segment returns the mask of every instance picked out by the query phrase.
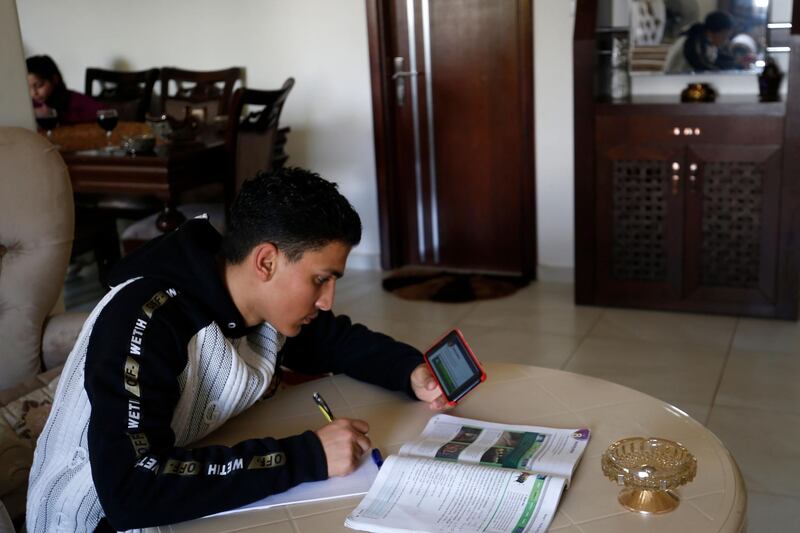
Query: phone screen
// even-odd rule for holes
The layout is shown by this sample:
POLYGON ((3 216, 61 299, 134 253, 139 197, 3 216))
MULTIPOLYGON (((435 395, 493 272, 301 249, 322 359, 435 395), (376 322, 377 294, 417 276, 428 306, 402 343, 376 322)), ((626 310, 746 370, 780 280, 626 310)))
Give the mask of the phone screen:
POLYGON ((455 401, 465 394, 480 382, 483 373, 477 364, 462 340, 455 332, 451 332, 435 346, 426 353, 429 364, 443 390, 445 396, 448 400, 455 401))

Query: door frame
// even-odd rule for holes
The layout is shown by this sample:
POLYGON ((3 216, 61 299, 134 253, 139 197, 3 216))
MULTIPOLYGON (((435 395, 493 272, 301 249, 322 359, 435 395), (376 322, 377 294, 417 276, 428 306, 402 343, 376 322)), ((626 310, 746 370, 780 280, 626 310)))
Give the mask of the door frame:
MULTIPOLYGON (((391 199, 398 185, 395 173, 394 141, 394 115, 392 109, 391 59, 388 55, 389 42, 386 28, 389 21, 389 0, 365 0, 366 4, 375 153, 380 235, 381 265, 383 269, 394 269, 402 266, 402 241, 399 237, 405 214, 399 211, 391 199)), ((520 254, 523 276, 535 280, 538 260, 536 222, 535 151, 533 28, 534 24, 532 0, 518 0, 519 55, 522 66, 520 107, 524 116, 522 131, 524 149, 520 159, 521 194, 521 231, 520 254)))

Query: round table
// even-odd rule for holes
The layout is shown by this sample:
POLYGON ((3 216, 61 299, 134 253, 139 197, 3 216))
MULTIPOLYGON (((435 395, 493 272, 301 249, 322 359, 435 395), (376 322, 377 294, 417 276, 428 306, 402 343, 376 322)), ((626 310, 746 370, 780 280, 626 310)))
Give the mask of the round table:
MULTIPOLYGON (((489 378, 449 414, 495 422, 570 428, 587 427, 592 431, 591 439, 569 489, 565 492, 549 531, 565 533, 690 532, 740 533, 745 527, 746 490, 735 460, 714 434, 679 409, 640 392, 607 381, 558 370, 521 365, 489 362, 484 365, 489 378), (662 515, 643 515, 627 511, 616 501, 620 488, 602 475, 599 458, 611 442, 629 436, 655 436, 681 442, 698 460, 696 480, 676 490, 682 501, 675 511, 662 515)), ((313 391, 320 391, 338 417, 356 417, 370 422, 369 438, 387 455, 396 452, 404 442, 417 438, 433 413, 425 405, 398 394, 339 375, 289 387, 230 421, 201 443, 233 444, 248 437, 268 435, 282 437, 321 427, 325 422, 312 399, 313 391)), ((224 531, 271 532, 324 532, 352 531, 342 526, 345 518, 361 499, 357 497, 281 507, 202 519, 149 530, 154 531, 213 533, 224 531)))

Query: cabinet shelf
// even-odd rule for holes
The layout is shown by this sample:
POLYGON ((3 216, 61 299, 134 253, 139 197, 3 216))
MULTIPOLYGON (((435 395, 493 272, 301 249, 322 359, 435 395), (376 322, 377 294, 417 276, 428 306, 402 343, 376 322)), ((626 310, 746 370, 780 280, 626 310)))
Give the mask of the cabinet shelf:
POLYGON ((644 99, 631 102, 595 102, 595 112, 599 115, 621 115, 654 113, 661 115, 727 116, 762 116, 781 117, 786 115, 786 104, 782 102, 759 102, 754 99, 737 103, 732 103, 727 101, 701 104, 676 102, 676 97, 669 96, 660 101, 656 99, 644 99))
POLYGON ((721 97, 714 103, 681 103, 679 96, 665 95, 648 95, 644 96, 635 96, 630 100, 622 102, 595 101, 595 113, 606 115, 611 115, 635 113, 655 113, 659 114, 711 116, 716 115, 751 116, 784 116, 786 112, 786 105, 784 101, 774 102, 759 102, 757 96, 741 95, 732 95, 725 97, 721 97))

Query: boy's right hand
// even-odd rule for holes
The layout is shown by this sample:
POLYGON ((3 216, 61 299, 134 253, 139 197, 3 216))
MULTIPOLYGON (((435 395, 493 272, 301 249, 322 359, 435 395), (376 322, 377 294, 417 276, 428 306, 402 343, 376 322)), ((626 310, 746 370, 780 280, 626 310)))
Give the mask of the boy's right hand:
POLYGON ((326 457, 329 477, 346 475, 354 471, 357 467, 363 454, 372 448, 371 443, 366 434, 370 428, 364 420, 338 418, 315 432, 322 444, 326 457))

